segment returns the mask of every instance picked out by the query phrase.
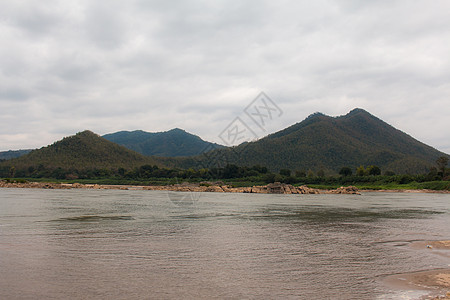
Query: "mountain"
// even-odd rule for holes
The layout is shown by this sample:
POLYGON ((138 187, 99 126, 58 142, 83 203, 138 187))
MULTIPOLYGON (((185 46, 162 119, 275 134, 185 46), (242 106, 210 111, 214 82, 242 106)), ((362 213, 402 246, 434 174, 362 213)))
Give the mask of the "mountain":
POLYGON ((2 162, 0 166, 13 166, 17 169, 42 166, 48 169, 52 169, 59 168, 68 169, 72 168, 77 169, 109 168, 128 167, 140 166, 144 164, 158 164, 151 157, 147 157, 121 146, 107 140, 90 131, 83 131, 73 136, 67 137, 48 146, 33 151, 23 156, 2 162))
MULTIPOLYGON (((116 169, 121 167, 129 169, 147 164, 170 167, 185 168, 210 168, 231 163, 243 166, 262 165, 275 172, 281 169, 324 171, 328 174, 335 174, 344 166, 354 169, 359 166, 377 165, 383 171, 393 171, 398 174, 407 173, 413 174, 427 172, 431 166, 435 166, 437 157, 448 155, 420 142, 362 109, 355 109, 343 116, 332 117, 319 113, 313 114, 301 122, 254 142, 245 143, 235 147, 218 149, 199 155, 187 157, 149 157, 128 149, 88 131, 81 132, 48 146, 31 152, 23 156, 0 162, 0 171, 8 173, 12 170, 27 170, 42 167, 49 169, 61 168, 66 169, 116 169)), ((185 149, 193 149, 191 140, 202 140, 179 129, 175 129, 168 132, 152 134, 141 131, 115 133, 108 137, 121 137, 121 142, 130 144, 141 139, 143 145, 154 144, 153 153, 177 155, 182 155, 177 151, 186 150, 183 154, 190 153, 185 149)))
POLYGON ((310 169, 316 171, 322 169, 328 173, 337 173, 341 167, 346 166, 353 168, 360 166, 377 165, 384 171, 393 171, 397 173, 409 173, 413 174, 427 172, 431 166, 435 166, 435 162, 438 157, 448 155, 420 142, 403 132, 393 127, 362 109, 354 109, 344 116, 332 117, 319 113, 311 115, 303 121, 259 140, 237 146, 232 148, 216 150, 211 153, 178 161, 170 161, 166 163, 186 167, 223 165, 229 163, 249 166, 259 164, 275 171, 284 168, 295 170, 306 170, 310 169))
POLYGON ((122 131, 104 135, 103 138, 115 143, 122 145, 132 150, 148 156, 170 157, 189 156, 198 155, 206 151, 209 151, 214 149, 223 148, 223 146, 217 144, 204 141, 199 137, 178 128, 176 128, 169 131, 153 133, 147 132, 141 130, 131 131, 122 131))
POLYGON ((24 150, 14 150, 4 151, 0 152, 0 161, 14 158, 22 156, 32 151, 32 149, 26 149, 24 150))

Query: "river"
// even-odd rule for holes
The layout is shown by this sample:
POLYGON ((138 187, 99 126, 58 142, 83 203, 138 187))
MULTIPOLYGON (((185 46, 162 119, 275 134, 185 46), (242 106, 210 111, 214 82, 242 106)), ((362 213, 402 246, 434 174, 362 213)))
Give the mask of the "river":
POLYGON ((206 193, 196 194, 176 192, 125 190, 86 190, 0 189, 0 299, 281 299, 415 299, 424 293, 417 291, 405 291, 386 285, 382 279, 391 274, 449 267, 449 257, 408 246, 414 241, 450 239, 450 194, 400 193, 365 193, 361 195, 281 195, 206 193))

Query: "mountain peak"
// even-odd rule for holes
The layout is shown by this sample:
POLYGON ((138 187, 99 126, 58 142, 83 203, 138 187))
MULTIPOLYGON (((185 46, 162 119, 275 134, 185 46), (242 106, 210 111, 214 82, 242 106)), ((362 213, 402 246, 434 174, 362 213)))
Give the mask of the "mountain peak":
POLYGON ((100 136, 95 133, 89 130, 86 130, 79 132, 74 135, 79 137, 81 136, 90 137, 88 136, 93 137, 98 137, 100 136))
MULTIPOLYGON (((226 157, 231 163, 249 165, 261 164, 272 170, 287 168, 293 170, 325 170, 329 172, 337 172, 341 167, 346 166, 353 168, 360 166, 377 165, 384 171, 390 170, 399 173, 424 173, 435 163, 436 158, 445 154, 418 141, 361 108, 355 108, 344 116, 334 117, 327 116, 321 113, 314 113, 303 121, 268 136, 255 142, 248 143, 234 151, 239 154, 236 158, 230 155, 226 157)), ((215 151, 222 151, 222 155, 228 155, 227 149, 215 151)))
POLYGON ((371 115, 370 113, 365 110, 361 108, 355 108, 353 109, 344 116, 351 116, 361 114, 367 115, 371 115))
POLYGON ((178 128, 174 128, 166 132, 181 132, 186 133, 186 131, 182 129, 178 128))
POLYGON ((212 143, 203 140, 199 137, 179 128, 174 128, 168 131, 151 133, 143 131, 127 132, 118 132, 102 136, 106 139, 148 156, 164 156, 168 157, 187 156, 197 155, 203 153, 206 149, 210 150, 212 149, 221 148, 222 146, 212 143))
POLYGON ((305 119, 305 120, 317 118, 326 116, 326 115, 320 112, 316 112, 311 114, 305 119))
POLYGON ((155 162, 152 158, 146 157, 140 154, 103 138, 91 131, 85 130, 74 135, 66 137, 50 145, 33 151, 23 156, 14 159, 9 161, 18 167, 44 165, 47 169, 62 168, 73 168, 77 169, 100 168, 108 168, 124 166, 139 166, 145 164, 154 164, 155 162))

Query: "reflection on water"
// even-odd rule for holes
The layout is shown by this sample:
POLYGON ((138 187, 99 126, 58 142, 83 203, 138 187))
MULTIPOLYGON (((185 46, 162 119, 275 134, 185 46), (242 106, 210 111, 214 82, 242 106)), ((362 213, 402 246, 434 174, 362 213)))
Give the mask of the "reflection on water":
POLYGON ((80 216, 61 218, 54 221, 69 221, 92 222, 96 222, 104 220, 133 220, 133 217, 129 216, 123 216, 117 215, 109 216, 89 215, 82 215, 84 216, 80 216))
POLYGON ((109 298, 113 299, 172 298, 287 298, 310 299, 396 299, 399 294, 383 284, 381 279, 389 274, 444 267, 449 264, 448 257, 435 255, 409 247, 410 241, 449 239, 450 196, 433 194, 383 194, 371 193, 360 196, 350 195, 271 195, 206 193, 192 201, 189 194, 181 193, 168 197, 167 193, 158 191, 39 190, 0 189, 0 299, 14 299, 109 298))

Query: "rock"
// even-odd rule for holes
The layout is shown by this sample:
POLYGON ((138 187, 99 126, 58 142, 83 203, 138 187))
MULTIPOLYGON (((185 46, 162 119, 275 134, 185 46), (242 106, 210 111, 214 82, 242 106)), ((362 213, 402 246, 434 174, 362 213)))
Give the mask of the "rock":
POLYGON ((233 190, 231 186, 226 185, 222 185, 221 187, 224 192, 233 192, 233 190))
POLYGON ((54 189, 54 186, 50 184, 45 184, 41 187, 44 189, 54 189))
POLYGON ((266 186, 267 188, 268 193, 275 194, 282 194, 284 193, 284 189, 283 185, 279 182, 273 182, 275 183, 271 183, 266 186))
POLYGON ((343 186, 337 189, 328 191, 328 193, 333 194, 356 194, 360 195, 359 191, 356 187, 352 186, 344 187, 343 186))
POLYGON ((266 194, 268 193, 268 189, 267 186, 254 186, 250 188, 251 189, 246 192, 253 193, 262 193, 266 194))
POLYGON ((322 191, 304 186, 295 187, 290 184, 286 184, 277 182, 261 186, 245 187, 239 187, 235 188, 231 186, 226 185, 222 182, 203 182, 202 184, 185 182, 179 184, 164 186, 112 186, 93 184, 84 184, 76 183, 70 184, 27 182, 11 182, 3 180, 0 180, 0 187, 25 188, 63 189, 77 188, 92 189, 131 189, 154 190, 170 191, 193 192, 211 192, 246 193, 275 194, 319 194, 323 193, 334 194, 360 194, 357 188, 353 186, 343 187, 334 190, 326 191, 322 191))
POLYGON ((304 186, 301 186, 297 188, 298 192, 298 193, 303 194, 318 194, 321 192, 317 189, 309 188, 309 187, 302 185, 304 186))
POLYGON ((224 192, 224 190, 219 186, 209 186, 208 188, 207 186, 205 191, 208 192, 224 192))

